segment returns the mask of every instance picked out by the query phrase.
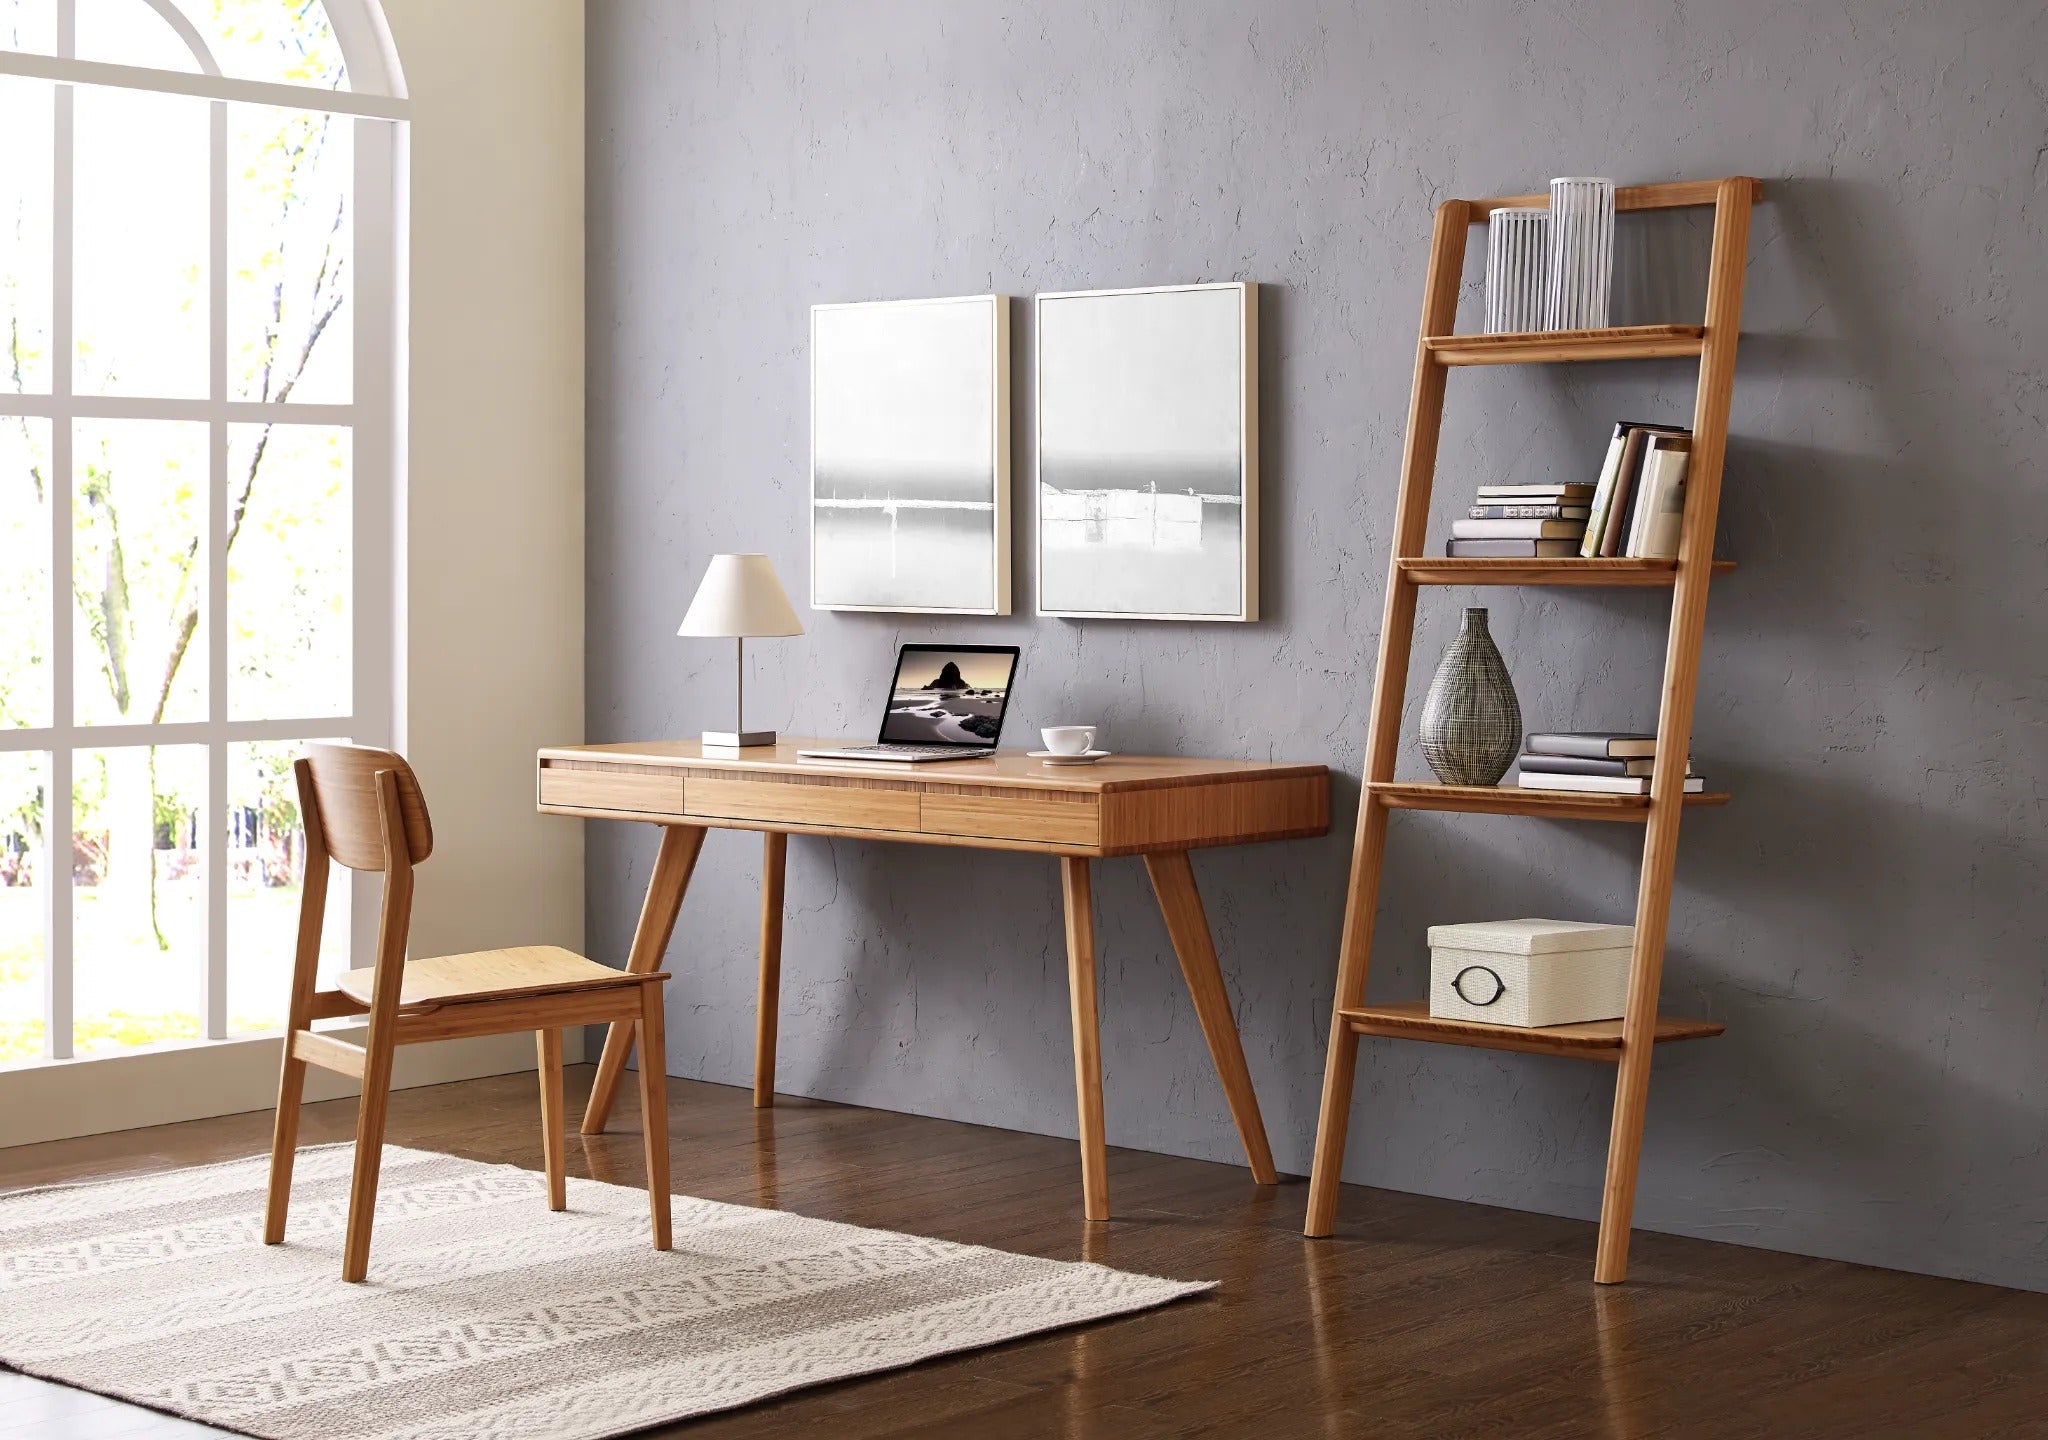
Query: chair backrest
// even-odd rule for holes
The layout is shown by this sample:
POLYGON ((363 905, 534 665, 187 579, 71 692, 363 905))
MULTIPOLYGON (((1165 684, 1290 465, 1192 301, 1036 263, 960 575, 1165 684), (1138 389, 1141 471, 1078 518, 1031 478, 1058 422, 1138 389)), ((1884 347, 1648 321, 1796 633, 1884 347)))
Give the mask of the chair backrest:
POLYGON ((303 817, 309 832, 318 825, 325 852, 340 864, 359 871, 383 871, 386 867, 384 834, 377 777, 380 772, 393 772, 408 863, 417 864, 430 857, 434 845, 431 822, 418 780, 409 764, 393 751, 353 745, 311 743, 306 755, 317 811, 303 817))

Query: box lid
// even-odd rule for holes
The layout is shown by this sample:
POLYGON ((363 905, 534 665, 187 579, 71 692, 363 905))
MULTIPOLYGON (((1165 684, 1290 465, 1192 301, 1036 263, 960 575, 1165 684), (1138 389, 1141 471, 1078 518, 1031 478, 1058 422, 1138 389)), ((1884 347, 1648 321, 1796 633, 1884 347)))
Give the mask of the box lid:
POLYGON ((1527 918, 1510 920, 1430 926, 1426 935, 1432 948, 1536 954, 1630 947, 1633 942, 1633 926, 1527 918))

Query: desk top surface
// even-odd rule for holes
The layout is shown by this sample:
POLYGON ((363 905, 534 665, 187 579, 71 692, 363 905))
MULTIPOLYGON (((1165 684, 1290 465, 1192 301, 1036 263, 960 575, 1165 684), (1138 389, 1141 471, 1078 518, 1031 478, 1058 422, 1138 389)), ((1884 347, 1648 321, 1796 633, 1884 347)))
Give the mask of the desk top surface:
POLYGON ((752 771, 774 774, 868 779, 878 782, 1030 788, 1099 793, 1220 783, 1326 777, 1328 768, 1322 764, 1113 754, 1091 765, 1052 765, 1031 758, 1022 751, 1004 749, 987 758, 915 764, 799 759, 798 749, 873 743, 851 740, 788 738, 771 748, 707 749, 697 740, 655 741, 541 748, 539 761, 603 762, 725 772, 752 771))

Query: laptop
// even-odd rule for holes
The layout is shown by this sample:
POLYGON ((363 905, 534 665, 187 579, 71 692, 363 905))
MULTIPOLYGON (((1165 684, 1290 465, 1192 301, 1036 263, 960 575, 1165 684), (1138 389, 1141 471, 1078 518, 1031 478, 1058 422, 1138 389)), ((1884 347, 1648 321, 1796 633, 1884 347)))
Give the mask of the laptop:
POLYGON ((876 745, 798 750, 802 758, 893 763, 921 763, 968 759, 992 755, 996 749, 1019 655, 1019 647, 918 644, 902 645, 876 745))

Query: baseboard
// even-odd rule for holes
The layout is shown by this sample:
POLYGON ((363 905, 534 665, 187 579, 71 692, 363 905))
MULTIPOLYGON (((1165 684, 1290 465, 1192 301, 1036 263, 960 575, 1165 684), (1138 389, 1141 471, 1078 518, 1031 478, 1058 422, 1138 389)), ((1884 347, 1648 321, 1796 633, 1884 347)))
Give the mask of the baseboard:
MULTIPOLYGON (((167 1047, 87 1059, 37 1063, 0 1071, 0 1148, 266 1109, 274 1103, 282 1040, 275 1036, 167 1047)), ((535 1069, 536 1057, 533 1034, 524 1031, 400 1047, 394 1061, 394 1088, 409 1088, 535 1069)), ((357 1094, 356 1081, 315 1067, 309 1069, 305 1098, 311 1102, 357 1094)), ((583 1062, 585 1032, 580 1026, 563 1028, 565 1063, 583 1062)), ((333 1031, 337 1038, 361 1043, 362 1027, 344 1027, 333 1031)))

